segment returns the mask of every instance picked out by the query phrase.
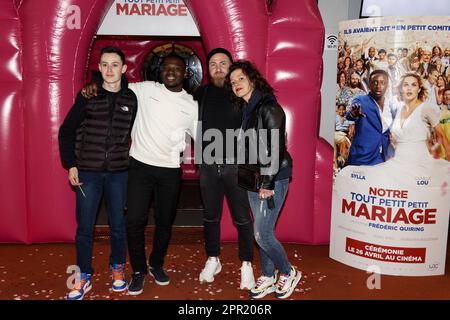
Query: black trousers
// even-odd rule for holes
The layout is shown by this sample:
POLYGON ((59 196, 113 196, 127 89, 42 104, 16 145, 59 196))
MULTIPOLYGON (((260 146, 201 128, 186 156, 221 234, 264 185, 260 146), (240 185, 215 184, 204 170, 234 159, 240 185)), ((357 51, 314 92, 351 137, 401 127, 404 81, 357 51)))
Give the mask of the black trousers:
POLYGON ((237 165, 203 165, 200 166, 200 184, 203 203, 205 208, 203 222, 204 220, 205 249, 208 256, 218 257, 220 254, 220 222, 222 214, 223 202, 224 197, 226 194, 233 221, 238 231, 239 255, 241 261, 253 261, 253 225, 251 217, 247 191, 238 186, 237 177, 237 165))
POLYGON ((168 168, 152 166, 132 159, 130 165, 128 183, 128 211, 126 217, 127 239, 131 266, 134 272, 138 272, 147 273, 147 268, 145 246, 145 230, 148 220, 149 205, 153 192, 155 192, 155 229, 152 252, 149 258, 149 263, 150 267, 159 268, 163 266, 171 236, 173 223, 175 218, 182 172, 180 168, 168 168))

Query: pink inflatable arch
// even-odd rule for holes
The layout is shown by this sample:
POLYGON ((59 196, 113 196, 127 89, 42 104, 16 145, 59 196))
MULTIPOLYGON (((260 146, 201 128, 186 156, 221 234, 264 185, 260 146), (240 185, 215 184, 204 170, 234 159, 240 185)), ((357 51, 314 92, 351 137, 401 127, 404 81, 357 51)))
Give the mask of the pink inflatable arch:
MULTIPOLYGON (((75 228, 74 196, 68 184, 66 173, 60 163, 57 139, 59 127, 85 79, 89 53, 93 38, 112 1, 72 0, 1 0, 0 22, 1 30, 0 72, 3 76, 0 91, 0 174, 2 178, 0 212, 0 242, 17 242, 24 243, 73 241, 75 228), (81 14, 80 27, 74 27, 68 22, 77 11, 81 14)), ((199 27, 205 51, 217 46, 229 48, 236 58, 248 58, 255 62, 275 88, 288 117, 288 147, 294 159, 294 173, 287 200, 277 226, 277 234, 282 241, 312 244, 328 243, 329 239, 332 171, 332 148, 318 136, 320 117, 320 90, 322 74, 322 53, 324 29, 315 0, 274 0, 270 8, 261 0, 236 1, 232 0, 213 1, 185 0, 199 27)), ((225 213, 222 229, 222 239, 231 241, 237 238, 229 217, 225 213)))

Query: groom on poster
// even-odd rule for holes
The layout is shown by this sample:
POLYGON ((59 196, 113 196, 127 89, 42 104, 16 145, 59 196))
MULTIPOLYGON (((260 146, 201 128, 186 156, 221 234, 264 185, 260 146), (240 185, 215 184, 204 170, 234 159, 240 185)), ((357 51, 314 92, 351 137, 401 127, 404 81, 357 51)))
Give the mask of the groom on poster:
POLYGON ((384 162, 388 159, 390 139, 390 127, 395 116, 394 112, 385 96, 389 81, 389 77, 386 71, 382 70, 375 70, 370 74, 369 83, 370 92, 366 95, 356 97, 353 101, 350 109, 346 115, 347 120, 355 122, 355 135, 353 139, 349 154, 348 165, 375 165, 384 162))

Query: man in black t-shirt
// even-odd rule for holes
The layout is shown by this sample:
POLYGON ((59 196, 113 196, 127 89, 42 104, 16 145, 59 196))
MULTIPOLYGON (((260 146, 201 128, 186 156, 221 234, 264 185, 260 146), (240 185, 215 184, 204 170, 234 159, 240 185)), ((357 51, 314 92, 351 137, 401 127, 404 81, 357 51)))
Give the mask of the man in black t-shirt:
POLYGON ((236 135, 232 134, 241 127, 242 119, 242 111, 234 109, 224 85, 226 76, 233 59, 230 52, 222 48, 215 48, 207 55, 207 64, 211 83, 200 88, 196 93, 195 98, 199 103, 199 117, 202 123, 202 141, 202 163, 200 167, 200 181, 201 193, 205 210, 203 219, 204 223, 205 247, 208 258, 199 276, 200 282, 214 282, 214 276, 220 272, 222 267, 219 259, 220 251, 220 222, 222 214, 223 200, 226 194, 233 221, 238 231, 239 253, 240 260, 242 260, 240 289, 250 290, 255 284, 252 266, 253 254, 253 224, 251 219, 247 194, 246 190, 238 186, 237 175, 236 135), (206 141, 209 136, 220 134, 223 144, 213 139, 206 141))

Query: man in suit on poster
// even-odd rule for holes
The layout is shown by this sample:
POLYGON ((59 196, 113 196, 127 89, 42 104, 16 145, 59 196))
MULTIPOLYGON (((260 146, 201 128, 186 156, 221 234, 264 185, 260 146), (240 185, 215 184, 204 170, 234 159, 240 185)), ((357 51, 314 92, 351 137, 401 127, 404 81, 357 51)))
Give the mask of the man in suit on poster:
POLYGON ((355 133, 350 150, 348 161, 348 165, 375 165, 386 161, 389 155, 390 131, 390 127, 395 116, 393 108, 389 105, 389 101, 384 97, 389 84, 389 76, 387 72, 383 70, 375 70, 370 74, 369 81, 369 86, 370 90, 367 95, 359 96, 354 99, 349 110, 346 115, 347 120, 355 121, 355 133))

